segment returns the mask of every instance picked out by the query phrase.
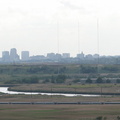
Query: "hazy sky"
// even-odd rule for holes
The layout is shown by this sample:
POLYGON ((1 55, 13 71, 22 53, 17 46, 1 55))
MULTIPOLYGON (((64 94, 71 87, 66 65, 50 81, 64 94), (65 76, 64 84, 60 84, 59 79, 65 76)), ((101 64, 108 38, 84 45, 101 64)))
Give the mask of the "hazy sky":
POLYGON ((82 51, 86 54, 93 54, 98 53, 97 27, 97 18, 99 23, 99 53, 102 55, 120 55, 120 0, 0 0, 0 53, 5 50, 10 50, 10 48, 17 48, 19 55, 22 50, 26 50, 30 51, 30 55, 36 55, 38 54, 45 55, 52 52, 57 53, 59 50, 59 53, 71 53, 71 56, 76 56, 77 53, 82 51), (58 40, 59 42, 59 49, 58 46, 58 40), (79 36, 78 34, 79 31, 79 36))

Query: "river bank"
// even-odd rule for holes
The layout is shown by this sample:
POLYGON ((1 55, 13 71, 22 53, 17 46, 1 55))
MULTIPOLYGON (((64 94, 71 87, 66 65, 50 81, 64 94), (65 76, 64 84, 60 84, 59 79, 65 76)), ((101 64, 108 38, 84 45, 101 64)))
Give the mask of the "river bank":
POLYGON ((25 85, 21 85, 13 86, 8 88, 9 91, 26 92, 35 93, 35 92, 40 93, 54 93, 69 94, 83 94, 87 95, 85 94, 94 95, 120 95, 120 85, 118 84, 119 85, 111 84, 88 84, 84 85, 78 84, 69 85, 61 84, 23 84, 25 85))
POLYGON ((48 94, 54 93, 52 94, 56 93, 54 94, 69 94, 72 95, 70 94, 79 95, 83 95, 81 94, 86 95, 120 95, 120 93, 107 93, 93 92, 80 92, 66 91, 53 91, 47 90, 49 91, 45 90, 17 90, 12 88, 8 88, 9 91, 20 92, 18 93, 22 92, 25 93, 23 92, 34 93, 32 94, 36 93, 41 94, 39 93, 48 94))
POLYGON ((25 92, 21 91, 9 91, 9 87, 0 87, 0 91, 1 93, 10 94, 19 94, 32 95, 39 95, 37 94, 46 95, 53 95, 51 96, 56 95, 58 95, 71 97, 76 96, 86 96, 86 97, 90 96, 93 97, 91 96, 96 97, 100 95, 88 94, 80 94, 68 93, 70 94, 66 93, 56 93, 42 92, 37 92, 23 91, 25 92))

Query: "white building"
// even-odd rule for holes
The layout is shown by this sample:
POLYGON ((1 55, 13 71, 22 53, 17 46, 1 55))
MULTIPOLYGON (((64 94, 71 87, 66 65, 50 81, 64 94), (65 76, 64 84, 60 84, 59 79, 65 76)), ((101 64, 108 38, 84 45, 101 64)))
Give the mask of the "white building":
POLYGON ((82 52, 79 54, 77 54, 77 58, 84 59, 84 53, 82 52))
POLYGON ((25 61, 29 60, 29 51, 22 51, 21 54, 21 60, 25 61))
POLYGON ((15 61, 19 61, 19 54, 18 56, 16 48, 12 48, 10 51, 10 60, 11 62, 15 61))
POLYGON ((2 61, 5 62, 9 62, 10 60, 10 58, 9 51, 3 51, 2 54, 2 61))
POLYGON ((62 56, 64 58, 70 58, 70 53, 63 53, 62 56))

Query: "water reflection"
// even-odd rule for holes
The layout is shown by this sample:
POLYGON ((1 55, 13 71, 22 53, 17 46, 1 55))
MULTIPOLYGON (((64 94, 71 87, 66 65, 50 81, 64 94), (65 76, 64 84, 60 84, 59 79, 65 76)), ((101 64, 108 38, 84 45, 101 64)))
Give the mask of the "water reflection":
POLYGON ((35 94, 48 95, 61 95, 69 97, 78 96, 92 97, 96 97, 100 95, 96 95, 82 94, 70 94, 56 93, 48 93, 34 92, 22 92, 8 91, 8 88, 10 87, 0 87, 0 92, 8 94, 21 94, 32 95, 30 94, 35 95, 35 94))

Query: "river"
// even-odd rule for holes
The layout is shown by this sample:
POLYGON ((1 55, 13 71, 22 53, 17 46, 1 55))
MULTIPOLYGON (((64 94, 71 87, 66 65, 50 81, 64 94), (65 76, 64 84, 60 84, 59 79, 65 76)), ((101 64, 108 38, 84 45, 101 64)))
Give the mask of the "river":
POLYGON ((8 94, 20 94, 33 95, 39 94, 42 95, 61 95, 69 97, 78 96, 91 97, 96 97, 100 95, 96 95, 82 94, 70 94, 56 93, 48 93, 34 92, 20 92, 12 91, 8 91, 8 88, 10 87, 0 87, 0 92, 8 94))

